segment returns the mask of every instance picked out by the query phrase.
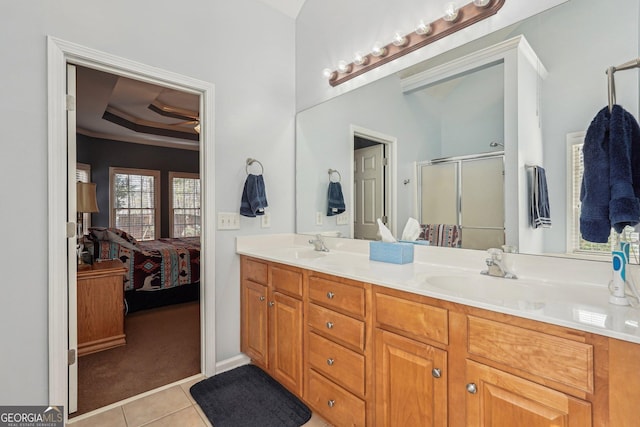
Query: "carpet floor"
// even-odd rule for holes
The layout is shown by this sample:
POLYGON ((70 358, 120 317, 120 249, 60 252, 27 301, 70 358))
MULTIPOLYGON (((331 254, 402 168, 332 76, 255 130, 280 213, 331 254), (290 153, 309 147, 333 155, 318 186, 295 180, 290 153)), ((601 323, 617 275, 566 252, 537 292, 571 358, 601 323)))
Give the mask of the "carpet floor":
POLYGON ((76 416, 179 380, 200 373, 200 304, 196 301, 137 312, 129 315, 124 320, 127 345, 81 357, 78 360, 78 411, 71 416, 76 416))

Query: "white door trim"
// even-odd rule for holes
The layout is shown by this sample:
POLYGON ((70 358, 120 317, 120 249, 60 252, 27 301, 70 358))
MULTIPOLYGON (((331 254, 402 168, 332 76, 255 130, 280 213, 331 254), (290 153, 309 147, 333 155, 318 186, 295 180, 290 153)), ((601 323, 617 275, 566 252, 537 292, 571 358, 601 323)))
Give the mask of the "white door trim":
POLYGON ((67 363, 68 341, 68 267, 69 258, 67 247, 67 170, 66 79, 66 64, 71 63, 160 85, 200 95, 200 112, 203 119, 200 136, 200 168, 202 199, 201 276, 201 371, 206 376, 214 376, 216 367, 215 352, 215 223, 214 84, 153 67, 48 36, 47 40, 48 78, 48 225, 49 359, 49 405, 65 405, 65 423, 68 417, 68 374, 67 363))
MULTIPOLYGON (((397 194, 398 190, 397 185, 397 138, 377 131, 358 126, 351 124, 349 131, 349 140, 351 144, 350 155, 350 182, 352 187, 354 182, 354 157, 353 142, 356 135, 386 145, 386 150, 388 161, 386 176, 388 181, 387 188, 390 193, 387 198, 387 215, 389 219, 389 228, 393 235, 397 237, 397 194)), ((352 217, 350 223, 350 236, 354 237, 354 222, 352 217)), ((355 206, 355 191, 351 191, 351 206, 355 206)))

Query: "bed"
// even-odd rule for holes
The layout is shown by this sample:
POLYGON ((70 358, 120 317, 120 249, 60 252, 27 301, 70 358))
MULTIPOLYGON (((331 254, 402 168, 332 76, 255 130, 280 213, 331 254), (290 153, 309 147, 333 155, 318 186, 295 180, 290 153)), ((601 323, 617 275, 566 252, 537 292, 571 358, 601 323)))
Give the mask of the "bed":
POLYGON ((90 228, 89 238, 94 244, 94 260, 119 259, 127 270, 124 282, 125 305, 127 313, 145 309, 195 300, 199 299, 200 267, 200 237, 178 238, 164 238, 148 241, 138 241, 127 233, 116 228, 90 228))

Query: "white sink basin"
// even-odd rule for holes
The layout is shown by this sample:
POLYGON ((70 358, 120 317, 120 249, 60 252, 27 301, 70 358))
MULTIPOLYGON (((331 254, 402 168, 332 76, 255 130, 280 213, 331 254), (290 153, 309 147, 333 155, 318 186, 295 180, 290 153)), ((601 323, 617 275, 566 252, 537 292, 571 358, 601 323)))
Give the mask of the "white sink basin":
POLYGON ((424 283, 425 287, 454 296, 489 302, 504 305, 510 303, 520 305, 524 302, 537 306, 536 301, 545 301, 545 295, 549 290, 549 285, 542 283, 534 283, 517 279, 508 279, 484 276, 479 274, 475 276, 432 276, 425 278, 424 283))
POLYGON ((316 259, 325 257, 328 253, 327 252, 317 251, 311 248, 307 249, 308 248, 302 248, 300 249, 295 249, 293 252, 293 257, 297 259, 316 259))

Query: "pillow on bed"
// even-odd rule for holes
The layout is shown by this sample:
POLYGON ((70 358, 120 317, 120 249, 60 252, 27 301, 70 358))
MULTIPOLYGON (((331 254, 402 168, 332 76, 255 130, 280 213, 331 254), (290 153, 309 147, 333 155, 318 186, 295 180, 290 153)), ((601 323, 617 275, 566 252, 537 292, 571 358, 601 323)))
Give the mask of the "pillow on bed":
POLYGON ((93 227, 89 229, 90 231, 90 235, 94 237, 97 241, 108 241, 119 244, 125 247, 129 248, 133 250, 140 250, 137 246, 138 242, 134 237, 122 230, 115 228, 93 227))

